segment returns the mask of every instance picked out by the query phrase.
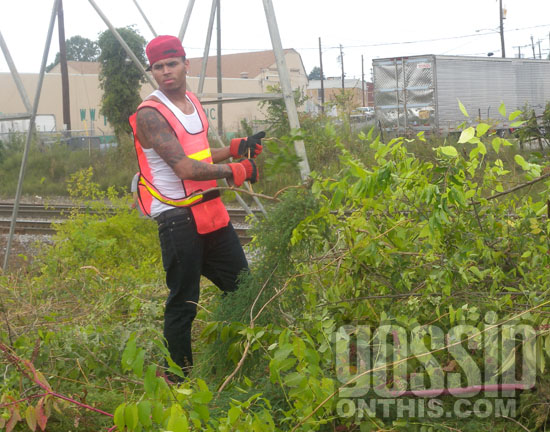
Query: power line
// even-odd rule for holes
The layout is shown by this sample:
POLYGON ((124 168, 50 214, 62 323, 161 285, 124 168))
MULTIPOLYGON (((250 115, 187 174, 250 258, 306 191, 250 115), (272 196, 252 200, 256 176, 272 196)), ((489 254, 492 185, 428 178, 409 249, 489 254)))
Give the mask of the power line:
MULTIPOLYGON (((347 49, 358 48, 363 48, 387 46, 398 45, 423 43, 430 42, 434 42, 484 36, 498 34, 499 30, 494 30, 487 32, 478 32, 471 34, 437 38, 406 41, 400 41, 370 44, 350 45, 344 45, 341 47, 347 49)), ((265 48, 252 49, 248 48, 224 48, 223 51, 250 52, 258 52, 268 50, 265 48)), ((542 24, 533 26, 511 29, 505 29, 504 32, 507 33, 543 27, 550 27, 550 24, 542 24)), ((318 50, 318 47, 296 47, 295 50, 318 50)), ((340 44, 333 46, 324 46, 323 50, 340 49, 340 44)), ((185 47, 188 49, 201 49, 203 48, 191 47, 185 47)))
MULTIPOLYGON (((433 42, 458 39, 481 36, 484 36, 498 34, 499 32, 498 30, 494 30, 485 33, 477 32, 473 34, 464 35, 420 40, 412 41, 391 42, 372 44, 352 45, 344 46, 344 48, 358 48, 371 47, 386 46, 408 44, 412 44, 429 42, 433 42)), ((550 27, 550 24, 542 24, 544 25, 539 25, 520 28, 512 29, 508 29, 504 32, 512 32, 519 31, 536 28, 546 27, 550 27)), ((328 49, 335 49, 340 47, 338 45, 333 47, 325 47, 328 49)), ((309 48, 296 48, 299 49, 311 49, 309 48)))

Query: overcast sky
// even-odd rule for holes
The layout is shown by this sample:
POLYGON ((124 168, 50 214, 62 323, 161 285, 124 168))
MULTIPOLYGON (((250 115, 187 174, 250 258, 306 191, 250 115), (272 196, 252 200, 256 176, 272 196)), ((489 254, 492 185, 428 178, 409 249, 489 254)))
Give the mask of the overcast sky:
MULTIPOLYGON (((283 47, 296 49, 300 53, 307 73, 319 64, 319 36, 322 43, 323 66, 326 76, 341 76, 341 66, 338 59, 342 44, 345 76, 361 78, 363 55, 365 76, 369 81, 372 58, 427 54, 464 55, 486 56, 489 51, 500 57, 499 12, 498 0, 295 0, 273 0, 283 47)), ((0 0, 0 30, 19 73, 39 72, 52 7, 54 0, 0 0)), ((519 45, 522 55, 532 58, 531 35, 534 41, 535 53, 539 57, 539 42, 543 58, 548 56, 550 40, 550 0, 502 0, 507 14, 504 22, 506 57, 517 57, 519 45)), ((147 41, 154 37, 135 5, 137 1, 157 33, 178 35, 189 0, 95 0, 99 7, 115 27, 134 26, 147 41)), ((221 0, 222 49, 224 54, 257 50, 272 49, 262 0, 221 0)), ((88 0, 63 0, 66 38, 77 35, 96 40, 99 33, 108 29, 88 0)), ((203 56, 211 4, 210 0, 196 0, 184 44, 189 57, 203 56)), ((56 26, 48 58, 48 65, 58 51, 58 35, 56 26)), ((0 51, 0 72, 10 71, 0 51)), ((215 33, 211 45, 211 54, 215 55, 216 43, 215 33)))

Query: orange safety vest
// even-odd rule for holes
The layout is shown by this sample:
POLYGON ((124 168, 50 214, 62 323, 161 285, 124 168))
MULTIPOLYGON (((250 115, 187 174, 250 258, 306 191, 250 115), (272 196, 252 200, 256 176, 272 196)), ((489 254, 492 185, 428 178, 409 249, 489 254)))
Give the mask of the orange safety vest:
MULTIPOLYGON (((217 186, 216 180, 197 181, 193 180, 182 180, 183 197, 169 197, 164 195, 153 185, 151 170, 142 147, 137 137, 136 119, 137 111, 129 117, 134 137, 134 143, 140 171, 140 176, 138 184, 138 202, 144 214, 150 215, 153 197, 166 204, 175 207, 190 207, 196 224, 198 234, 205 234, 215 231, 228 225, 230 219, 227 211, 219 196, 219 191, 202 194, 187 198, 191 194, 213 188, 217 186)), ((172 128, 186 156, 192 159, 206 163, 213 163, 207 136, 208 128, 208 121, 199 101, 194 94, 186 92, 198 113, 203 126, 203 131, 196 134, 190 134, 166 105, 157 101, 147 100, 141 103, 138 109, 149 107, 155 109, 165 118, 172 128)))

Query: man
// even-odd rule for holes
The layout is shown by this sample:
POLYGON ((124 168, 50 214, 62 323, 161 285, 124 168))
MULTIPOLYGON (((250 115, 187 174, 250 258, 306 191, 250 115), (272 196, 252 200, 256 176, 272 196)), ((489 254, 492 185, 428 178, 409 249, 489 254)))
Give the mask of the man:
POLYGON ((216 179, 226 178, 238 187, 247 180, 253 183, 259 178, 254 160, 246 158, 234 163, 216 164, 229 158, 255 157, 262 151, 261 140, 265 135, 262 131, 253 137, 233 139, 228 147, 210 149, 207 138, 208 122, 201 105, 193 93, 186 91, 186 75, 189 64, 179 38, 171 36, 158 36, 147 45, 146 51, 153 77, 160 88, 146 98, 130 118, 140 171, 138 190, 141 211, 157 220, 164 269, 169 293, 165 308, 164 333, 172 359, 188 374, 193 364, 191 345, 191 325, 196 315, 201 275, 207 277, 224 292, 236 291, 239 273, 249 270, 247 260, 218 191, 208 191, 216 186, 216 179))

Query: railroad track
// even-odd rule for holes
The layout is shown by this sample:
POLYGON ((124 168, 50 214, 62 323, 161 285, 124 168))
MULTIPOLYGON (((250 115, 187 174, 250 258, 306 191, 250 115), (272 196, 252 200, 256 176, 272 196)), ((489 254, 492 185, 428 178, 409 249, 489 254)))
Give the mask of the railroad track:
MULTIPOLYGON (((55 232, 51 221, 38 221, 20 220, 18 219, 16 223, 15 234, 28 234, 49 235, 53 235, 55 232)), ((9 232, 11 221, 9 220, 0 220, 0 233, 4 234, 9 232)))
MULTIPOLYGON (((62 222, 70 216, 71 212, 75 207, 70 205, 54 205, 48 206, 32 204, 20 204, 15 229, 15 234, 27 234, 52 235, 56 232, 52 225, 55 222, 62 222)), ((251 239, 246 221, 247 212, 243 209, 233 209, 229 208, 228 210, 231 220, 240 239, 242 244, 247 244, 251 239)), ((9 203, 0 203, 0 234, 4 234, 9 233, 13 211, 13 204, 9 203)), ((83 207, 83 211, 95 212, 94 211, 83 207)))

